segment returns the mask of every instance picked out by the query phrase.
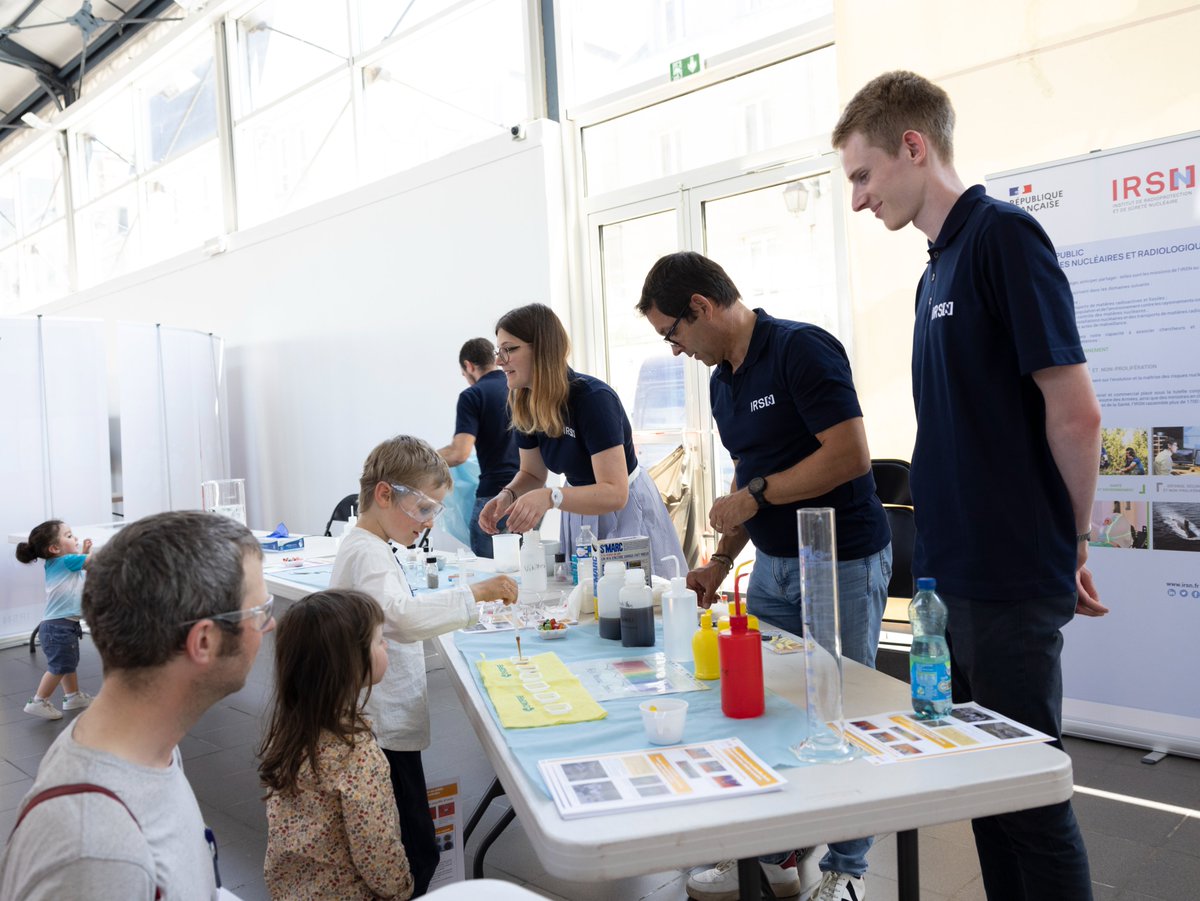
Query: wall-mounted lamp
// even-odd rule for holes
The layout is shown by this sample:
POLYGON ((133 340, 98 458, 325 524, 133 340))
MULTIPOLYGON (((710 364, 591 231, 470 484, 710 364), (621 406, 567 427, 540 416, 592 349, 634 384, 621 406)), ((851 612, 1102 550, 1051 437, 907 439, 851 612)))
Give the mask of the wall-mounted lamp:
POLYGON ((790 183, 784 188, 783 197, 786 207, 791 214, 797 215, 807 209, 809 190, 802 181, 795 181, 790 183))

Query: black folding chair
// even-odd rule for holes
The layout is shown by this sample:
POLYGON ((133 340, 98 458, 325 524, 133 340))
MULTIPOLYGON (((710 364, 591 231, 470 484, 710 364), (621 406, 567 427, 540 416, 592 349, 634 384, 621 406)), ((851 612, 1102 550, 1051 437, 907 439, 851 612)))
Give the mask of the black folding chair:
POLYGON ((340 501, 336 505, 326 526, 324 533, 325 537, 332 537, 331 529, 334 521, 348 522, 351 516, 357 513, 359 499, 359 495, 356 493, 347 496, 340 501))
POLYGON ((897 504, 911 507, 913 504, 909 480, 910 465, 907 461, 896 459, 875 459, 870 462, 875 482, 877 495, 884 504, 897 504))

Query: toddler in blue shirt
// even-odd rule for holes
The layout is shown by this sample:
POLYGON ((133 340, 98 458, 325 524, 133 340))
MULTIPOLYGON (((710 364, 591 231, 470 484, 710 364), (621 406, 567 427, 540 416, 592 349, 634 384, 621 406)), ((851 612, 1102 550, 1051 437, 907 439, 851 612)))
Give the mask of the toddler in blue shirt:
POLYGON ((81 548, 69 525, 59 520, 49 520, 33 528, 27 541, 17 544, 16 557, 23 564, 44 558, 47 601, 43 619, 39 627, 39 636, 47 661, 47 671, 43 676, 35 694, 24 707, 24 713, 50 720, 62 719, 63 714, 49 700, 61 682, 64 690, 63 710, 83 709, 91 703, 92 697, 78 688, 79 641, 82 636, 81 605, 84 576, 92 546, 91 538, 84 540, 81 548))

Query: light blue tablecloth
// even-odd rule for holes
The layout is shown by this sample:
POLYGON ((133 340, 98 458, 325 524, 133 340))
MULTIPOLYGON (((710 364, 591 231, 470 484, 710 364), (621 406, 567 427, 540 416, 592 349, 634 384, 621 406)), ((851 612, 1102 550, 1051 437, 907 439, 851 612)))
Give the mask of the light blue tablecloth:
MULTIPOLYGON (((771 766, 799 766, 801 762, 790 749, 806 737, 806 712, 767 690, 764 716, 751 719, 729 719, 721 713, 720 682, 715 680, 710 691, 696 691, 673 695, 688 701, 689 706, 683 740, 685 744, 736 736, 771 766)), ((645 736, 638 706, 643 697, 602 702, 609 716, 599 721, 529 729, 501 729, 512 752, 532 782, 546 791, 536 764, 544 759, 644 749, 650 746, 645 736)), ((664 649, 661 623, 656 623, 656 648, 625 648, 618 642, 600 639, 594 623, 573 627, 565 640, 541 641, 528 630, 521 631, 522 651, 527 655, 553 651, 568 665, 578 661, 611 658, 637 659, 664 649)), ((454 635, 455 645, 464 656, 489 712, 499 727, 495 709, 483 687, 477 662, 484 658, 510 657, 516 653, 514 633, 470 634, 459 632, 454 635)), ((683 665, 690 673, 695 671, 690 662, 683 665)))

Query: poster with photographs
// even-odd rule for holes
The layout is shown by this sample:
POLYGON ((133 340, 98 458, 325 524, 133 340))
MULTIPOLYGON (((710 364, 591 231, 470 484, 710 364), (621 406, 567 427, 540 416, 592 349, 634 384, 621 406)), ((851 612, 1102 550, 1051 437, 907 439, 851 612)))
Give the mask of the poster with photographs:
POLYGON ((784 779, 736 738, 698 744, 662 747, 649 750, 543 760, 539 762, 539 769, 561 816, 568 819, 618 811, 781 790, 784 779))
POLYGON ((448 883, 465 880, 465 860, 462 845, 459 788, 457 780, 427 785, 427 796, 430 814, 434 822, 435 839, 441 856, 429 886, 430 891, 448 883))
POLYGON ((1017 744, 1050 741, 1052 737, 974 704, 956 706, 944 717, 933 719, 917 719, 911 710, 886 713, 848 721, 846 736, 874 764, 885 764, 1017 744))

